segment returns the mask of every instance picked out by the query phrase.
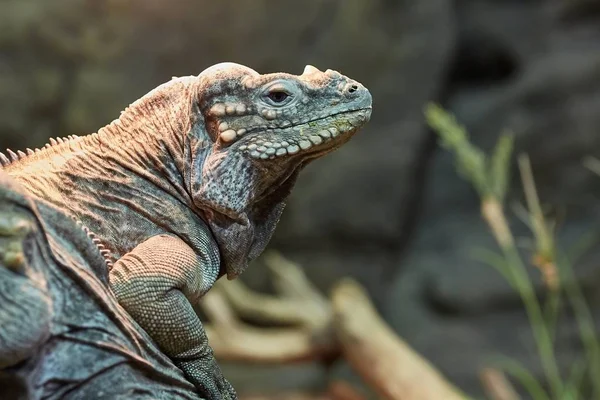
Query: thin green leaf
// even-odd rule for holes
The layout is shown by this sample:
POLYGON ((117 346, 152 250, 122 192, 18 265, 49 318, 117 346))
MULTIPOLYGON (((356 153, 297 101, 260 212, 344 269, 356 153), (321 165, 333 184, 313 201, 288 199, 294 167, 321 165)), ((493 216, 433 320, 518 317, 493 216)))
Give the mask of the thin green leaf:
POLYGON ((490 161, 490 171, 489 176, 493 189, 494 194, 501 202, 505 197, 508 186, 510 171, 510 163, 514 142, 514 136, 508 133, 504 133, 500 137, 496 145, 490 161))
POLYGON ((547 296, 544 308, 544 315, 547 327, 552 339, 553 344, 554 342, 556 333, 556 329, 558 321, 560 314, 560 308, 562 303, 561 294, 560 290, 549 290, 547 296))
POLYGON ((471 251, 471 258, 477 261, 481 262, 490 266, 497 270, 504 278, 510 285, 516 291, 516 286, 514 282, 514 278, 509 266, 503 256, 497 253, 487 249, 483 248, 476 248, 471 251))
POLYGON ((525 389, 529 394, 533 400, 550 400, 550 397, 535 377, 524 367, 517 361, 503 356, 497 356, 493 362, 493 364, 503 370, 508 374, 514 377, 525 389))
POLYGON ((456 121, 455 117, 436 104, 430 102, 425 109, 425 116, 429 125, 439 136, 441 146, 451 151, 455 154, 455 162, 459 173, 462 177, 470 182, 481 197, 485 197, 491 194, 491 190, 489 186, 489 180, 486 174, 486 155, 479 149, 472 145, 469 141, 468 135, 465 129, 456 121))
POLYGON ((567 283, 564 288, 566 296, 570 303, 574 313, 579 330, 581 340, 584 346, 589 366, 589 372, 595 399, 600 399, 600 381, 598 378, 600 375, 600 345, 596 331, 594 319, 581 288, 578 283, 576 278, 573 273, 572 267, 569 260, 563 253, 559 253, 559 257, 560 271, 563 275, 562 280, 567 283))
POLYGON ((577 359, 573 364, 571 368, 571 372, 565 386, 563 394, 564 395, 560 396, 566 400, 577 400, 581 398, 581 387, 586 370, 586 362, 581 359, 577 359))
POLYGON ((566 254, 567 258, 575 265, 579 259, 596 246, 597 246, 600 241, 600 232, 596 231, 591 231, 584 234, 573 244, 567 249, 566 254))

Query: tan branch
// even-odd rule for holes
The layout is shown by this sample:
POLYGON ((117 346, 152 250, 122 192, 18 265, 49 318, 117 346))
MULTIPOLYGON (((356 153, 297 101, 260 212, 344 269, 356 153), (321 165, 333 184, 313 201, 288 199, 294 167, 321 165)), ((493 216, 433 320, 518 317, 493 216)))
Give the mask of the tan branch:
POLYGON ((220 282, 204 296, 200 306, 211 322, 204 326, 217 359, 269 363, 284 363, 329 358, 339 353, 339 349, 329 325, 331 321, 331 308, 324 296, 317 292, 298 266, 271 252, 269 262, 271 270, 279 282, 282 298, 258 293, 248 289, 240 280, 220 282), (257 328, 241 322, 236 314, 252 319, 279 325, 297 325, 292 327, 278 328, 257 328))
POLYGON ((319 340, 309 331, 299 328, 255 328, 245 324, 238 324, 235 328, 223 333, 210 324, 204 324, 212 348, 216 357, 220 360, 269 363, 287 363, 327 358, 331 357, 339 351, 334 341, 319 340))
POLYGON ((213 290, 205 294, 202 300, 201 307, 209 319, 218 331, 223 333, 231 329, 234 329, 240 323, 222 291, 217 290, 213 290))
POLYGON ((298 393, 291 392, 289 393, 280 393, 268 395, 244 395, 240 396, 240 400, 365 400, 364 396, 360 395, 352 386, 345 382, 341 381, 331 382, 327 392, 320 394, 298 393))
POLYGON ((336 400, 365 400, 365 397, 356 390, 353 386, 348 383, 344 381, 337 380, 330 383, 327 394, 333 399, 336 400))
POLYGON ((258 322, 281 325, 297 325, 311 327, 318 329, 326 325, 331 319, 331 308, 328 300, 312 284, 299 266, 291 262, 275 251, 270 251, 263 254, 263 259, 271 272, 273 283, 280 295, 274 296, 258 293, 248 288, 239 280, 218 282, 214 289, 222 291, 234 310, 242 316, 258 322))
POLYGON ((445 380, 439 372, 398 337, 380 317, 365 292, 359 284, 349 279, 345 279, 334 288, 332 296, 334 312, 334 327, 341 345, 343 354, 352 367, 385 399, 396 400, 427 400, 434 399, 457 400, 465 398, 458 390, 445 380))
MULTIPOLYGON (((349 279, 342 280, 333 290, 330 303, 313 287, 299 267, 275 253, 268 253, 265 260, 272 272, 280 297, 271 296, 257 293, 245 287, 241 281, 230 281, 220 285, 205 297, 202 307, 212 321, 206 327, 210 343, 218 359, 222 360, 271 363, 286 363, 329 358, 341 352, 350 364, 377 393, 388 400, 425 400, 434 399, 457 400, 466 398, 459 390, 446 381, 438 371, 397 336, 378 314, 365 291, 358 283, 349 279), (293 324, 297 326, 281 328, 256 328, 237 320, 235 313, 253 317, 264 322, 293 324)), ((247 400, 276 398, 283 399, 358 400, 363 398, 349 386, 341 384, 331 386, 328 392, 322 395, 290 394, 273 397, 246 397, 247 400)))
POLYGON ((318 394, 296 393, 275 393, 277 394, 263 395, 250 395, 240 396, 240 400, 338 400, 340 399, 333 398, 326 394, 318 394))
POLYGON ((502 372, 494 368, 483 368, 480 374, 480 378, 487 394, 493 400, 520 400, 520 397, 506 377, 502 372))
POLYGON ((212 289, 217 289, 222 291, 235 311, 242 316, 261 323, 276 324, 303 325, 310 319, 310 315, 303 311, 296 300, 284 298, 258 293, 248 288, 239 280, 233 281, 221 282, 212 289))

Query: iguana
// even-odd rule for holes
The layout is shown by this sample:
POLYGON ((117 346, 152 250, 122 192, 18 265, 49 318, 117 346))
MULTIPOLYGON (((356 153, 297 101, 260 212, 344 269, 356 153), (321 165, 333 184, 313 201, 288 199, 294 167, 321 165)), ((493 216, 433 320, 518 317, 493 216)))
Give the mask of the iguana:
POLYGON ((363 85, 333 70, 321 71, 309 64, 300 76, 284 73, 261 74, 245 66, 233 63, 220 63, 195 76, 174 78, 156 88, 126 108, 117 119, 93 134, 52 140, 44 149, 0 155, 2 168, 34 196, 60 208, 81 222, 97 237, 97 243, 108 262, 110 288, 120 304, 185 374, 202 395, 210 399, 235 398, 235 393, 215 362, 200 320, 192 307, 222 274, 233 280, 262 252, 270 239, 298 174, 309 162, 338 148, 371 118, 372 96, 363 85))
POLYGON ((108 400, 126 399, 179 400, 200 400, 199 392, 148 335, 117 302, 109 287, 106 262, 95 242, 97 238, 77 221, 58 208, 30 194, 4 171, 0 168, 0 399, 56 400, 83 399, 108 400))

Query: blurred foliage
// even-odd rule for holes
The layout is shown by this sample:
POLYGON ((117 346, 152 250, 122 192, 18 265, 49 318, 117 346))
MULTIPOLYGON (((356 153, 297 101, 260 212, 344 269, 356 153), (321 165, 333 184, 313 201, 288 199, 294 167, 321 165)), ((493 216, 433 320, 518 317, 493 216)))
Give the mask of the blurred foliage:
POLYGON ((434 129, 439 136, 441 146, 455 153, 457 168, 460 174, 473 185, 482 198, 494 198, 501 202, 506 195, 511 153, 513 148, 513 136, 505 133, 500 138, 492 155, 488 157, 485 153, 471 144, 467 133, 463 126, 457 123, 453 115, 446 112, 438 105, 431 104, 426 107, 425 112, 428 124, 434 129))
POLYGON ((534 400, 557 400, 600 399, 600 343, 596 335, 593 317, 574 275, 570 260, 555 239, 554 225, 545 219, 535 186, 533 175, 528 157, 524 155, 519 156, 519 167, 528 210, 528 224, 532 231, 536 244, 531 262, 544 275, 547 293, 544 305, 537 295, 525 262, 516 245, 504 211, 504 205, 512 148, 512 137, 502 135, 491 158, 470 143, 466 130, 458 124, 454 116, 438 105, 430 104, 425 108, 425 115, 428 123, 440 138, 440 144, 454 153, 458 170, 464 178, 470 182, 480 195, 482 215, 495 237, 502 250, 501 256, 488 250, 478 252, 481 260, 498 270, 519 294, 526 310, 537 347, 537 351, 545 376, 545 382, 539 382, 532 373, 515 360, 497 356, 495 363, 516 379, 534 400), (563 298, 567 300, 577 321, 581 340, 585 350, 585 357, 572 363, 564 374, 559 369, 554 340, 563 298))

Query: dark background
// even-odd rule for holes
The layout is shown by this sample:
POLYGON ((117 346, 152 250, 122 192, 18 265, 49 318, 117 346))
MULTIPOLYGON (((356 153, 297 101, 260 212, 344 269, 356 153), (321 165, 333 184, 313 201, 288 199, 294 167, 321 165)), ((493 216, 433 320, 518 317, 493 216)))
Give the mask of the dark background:
MULTIPOLYGON (((576 245, 584 235, 595 234, 600 214, 600 179, 581 164, 585 156, 600 156, 600 3, 593 0, 361 0, 262 1, 74 0, 0 0, 0 148, 42 147, 49 137, 91 133, 116 118, 125 106, 173 76, 194 75, 216 62, 231 61, 245 64, 263 73, 282 71, 300 74, 306 64, 335 69, 363 83, 373 92, 374 108, 371 123, 344 148, 312 164, 302 175, 271 245, 305 267, 313 281, 325 291, 342 276, 353 276, 368 288, 382 314, 401 337, 432 362, 452 381, 474 395, 481 392, 477 374, 491 355, 501 354, 516 358, 537 373, 539 368, 527 321, 519 299, 495 270, 474 260, 470 251, 479 247, 497 249, 480 217, 478 196, 457 175, 450 155, 438 147, 422 116, 427 101, 442 102, 469 130, 475 143, 488 151, 505 128, 516 134, 516 151, 530 154, 540 195, 560 224, 560 238, 565 247, 576 245)), ((320 386, 324 367, 310 364, 286 367, 229 368, 233 380, 245 388, 320 386)), ((593 308, 597 303, 600 282, 598 244, 575 267, 593 308)), ((562 365, 568 366, 579 349, 575 324, 565 318, 557 339, 562 365)), ((529 245, 527 228, 515 218, 511 222, 525 252, 529 245)), ((516 169, 510 201, 521 199, 516 169)), ((258 286, 261 281, 259 268, 244 277, 258 286)), ((348 375, 348 369, 341 363, 333 366, 333 374, 348 375)), ((532 269, 532 278, 539 282, 539 273, 532 269)))

